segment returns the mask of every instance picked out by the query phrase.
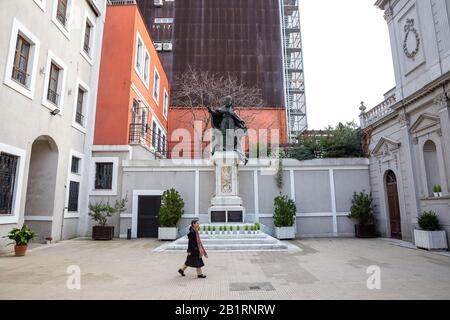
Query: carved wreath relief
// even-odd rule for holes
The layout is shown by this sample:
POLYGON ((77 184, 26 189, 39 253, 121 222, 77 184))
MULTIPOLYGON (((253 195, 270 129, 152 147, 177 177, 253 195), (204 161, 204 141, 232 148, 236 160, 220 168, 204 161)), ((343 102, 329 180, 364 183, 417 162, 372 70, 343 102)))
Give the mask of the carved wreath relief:
POLYGON ((223 168, 222 166, 221 179, 221 187, 222 193, 231 193, 232 191, 232 167, 230 166, 224 166, 223 168))
POLYGON ((404 25, 405 36, 403 44, 403 48, 405 55, 409 58, 414 60, 416 55, 418 54, 420 47, 420 43, 421 39, 420 38, 419 33, 415 27, 414 28, 415 23, 414 19, 407 19, 405 26, 404 25), (411 51, 409 47, 408 46, 409 40, 412 35, 415 39, 415 46, 414 50, 411 51))

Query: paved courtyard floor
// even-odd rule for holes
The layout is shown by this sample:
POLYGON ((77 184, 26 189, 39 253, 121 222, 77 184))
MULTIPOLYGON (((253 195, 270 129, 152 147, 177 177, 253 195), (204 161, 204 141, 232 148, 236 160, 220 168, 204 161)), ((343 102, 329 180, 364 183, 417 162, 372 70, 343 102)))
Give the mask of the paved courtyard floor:
POLYGON ((0 256, 0 299, 196 299, 403 299, 450 299, 450 257, 434 253, 400 247, 382 239, 367 240, 347 239, 313 239, 290 241, 303 250, 290 252, 210 252, 204 270, 209 278, 197 280, 194 269, 189 269, 185 278, 178 275, 177 270, 184 261, 186 255, 182 252, 153 252, 161 243, 156 240, 115 240, 108 242, 97 242, 85 239, 76 239, 33 249, 24 257, 0 256), (381 268, 381 290, 369 290, 366 284, 368 277, 367 268, 374 265, 381 268), (81 289, 67 289, 67 268, 72 265, 80 266, 81 274, 81 289))

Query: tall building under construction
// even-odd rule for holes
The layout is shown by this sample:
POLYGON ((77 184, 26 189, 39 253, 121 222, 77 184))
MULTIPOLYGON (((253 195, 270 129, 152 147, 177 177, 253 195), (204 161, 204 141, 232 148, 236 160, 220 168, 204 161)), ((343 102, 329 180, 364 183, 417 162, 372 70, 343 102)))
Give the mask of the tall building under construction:
MULTIPOLYGON (((285 111, 288 139, 292 141, 307 128, 302 46, 300 25, 299 0, 136 0, 143 15, 171 83, 190 67, 214 73, 228 73, 238 78, 245 86, 260 88, 264 102, 263 107, 280 108, 285 111)), ((172 92, 177 90, 176 85, 172 85, 172 92)))

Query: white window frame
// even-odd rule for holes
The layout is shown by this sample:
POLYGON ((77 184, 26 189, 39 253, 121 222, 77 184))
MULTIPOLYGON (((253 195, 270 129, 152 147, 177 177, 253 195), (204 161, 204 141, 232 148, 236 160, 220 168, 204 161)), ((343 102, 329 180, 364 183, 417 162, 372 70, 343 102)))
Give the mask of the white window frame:
POLYGON ((169 100, 169 96, 167 91, 165 87, 164 89, 163 106, 163 115, 166 120, 167 120, 168 116, 169 100), (166 98, 167 96, 167 100, 166 98))
POLYGON ((69 155, 68 172, 66 188, 65 203, 65 207, 69 208, 68 205, 70 190, 70 181, 79 182, 78 208, 78 212, 68 212, 68 209, 66 209, 64 214, 64 218, 75 218, 79 217, 80 209, 80 202, 82 190, 82 177, 84 170, 84 154, 71 149, 69 155), (80 159, 79 173, 72 173, 71 169, 72 165, 72 160, 73 156, 80 159))
POLYGON ((117 194, 118 175, 119 157, 93 157, 91 161, 90 172, 90 195, 97 196, 116 196, 117 194), (112 190, 101 190, 95 189, 96 165, 98 163, 113 163, 112 190))
POLYGON ((142 79, 147 90, 149 90, 150 78, 150 72, 151 60, 150 55, 146 47, 143 48, 145 48, 143 62, 143 70, 142 79), (147 62, 147 57, 148 59, 148 65, 147 62), (147 78, 146 76, 147 73, 147 78))
POLYGON ((41 10, 45 12, 46 2, 46 0, 34 0, 34 1, 38 6, 41 10))
POLYGON ((136 35, 136 49, 134 63, 134 68, 137 73, 141 78, 142 79, 143 78, 142 73, 143 75, 143 57, 145 50, 145 46, 141 36, 139 32, 137 30, 136 35), (142 48, 141 53, 139 50, 139 44, 141 44, 142 48), (138 64, 139 62, 139 66, 138 68, 138 64))
POLYGON ((53 3, 52 21, 56 26, 64 35, 69 41, 70 39, 71 24, 72 16, 73 0, 67 0, 66 24, 67 25, 62 25, 60 21, 57 18, 57 14, 58 0, 54 0, 53 3))
POLYGON ((151 106, 144 96, 141 93, 134 83, 132 81, 131 88, 134 91, 138 98, 138 100, 140 99, 141 101, 147 109, 151 112, 152 120, 153 122, 154 120, 167 137, 167 132, 159 118, 154 111, 154 106, 151 106))
POLYGON ((73 127, 78 130, 85 134, 86 134, 87 130, 86 132, 87 117, 89 113, 89 107, 90 89, 88 85, 86 83, 79 79, 77 79, 75 97, 72 123, 72 127, 73 127), (83 126, 76 122, 76 116, 78 97, 78 89, 80 89, 81 88, 83 92, 84 90, 83 103, 83 110, 82 114, 84 118, 84 126, 83 126))
POLYGON ((61 116, 63 115, 65 92, 67 68, 63 61, 59 58, 52 52, 49 50, 47 58, 45 75, 44 80, 44 88, 42 100, 42 105, 46 107, 52 111, 59 108, 60 112, 57 114, 61 116), (57 107, 49 101, 48 102, 47 96, 49 84, 49 80, 51 68, 52 63, 56 64, 60 69, 60 74, 58 77, 58 89, 59 99, 57 107))
POLYGON ((26 150, 22 149, 9 145, 0 142, 0 152, 7 153, 19 157, 18 161, 16 175, 16 183, 14 187, 14 193, 12 209, 12 214, 8 215, 0 215, 0 225, 5 224, 14 224, 19 222, 20 208, 22 196, 22 192, 24 183, 24 176, 26 157, 26 150))
POLYGON ((38 61, 39 59, 40 43, 39 39, 32 33, 20 22, 14 18, 12 27, 7 61, 6 66, 4 84, 32 100, 34 99, 35 88, 35 84, 37 76, 38 61), (12 79, 12 74, 18 35, 22 36, 31 44, 30 49, 27 71, 29 72, 29 85, 25 86, 12 79))
POLYGON ((96 27, 96 23, 95 25, 94 20, 86 11, 84 19, 84 24, 82 29, 82 33, 80 49, 80 53, 86 60, 90 65, 93 65, 93 57, 92 59, 94 48, 95 43, 94 39, 96 27), (90 24, 91 26, 91 32, 89 42, 90 51, 89 54, 85 52, 84 48, 84 44, 86 29, 86 24, 90 24))
POLYGON ((159 105, 160 87, 161 79, 160 75, 155 65, 154 71, 153 88, 153 94, 152 92, 153 99, 156 103, 158 107, 159 105), (158 75, 158 83, 156 80, 156 75, 158 75), (157 96, 155 96, 155 92, 157 92, 157 96), (157 85, 157 90, 155 90, 156 88, 157 85))

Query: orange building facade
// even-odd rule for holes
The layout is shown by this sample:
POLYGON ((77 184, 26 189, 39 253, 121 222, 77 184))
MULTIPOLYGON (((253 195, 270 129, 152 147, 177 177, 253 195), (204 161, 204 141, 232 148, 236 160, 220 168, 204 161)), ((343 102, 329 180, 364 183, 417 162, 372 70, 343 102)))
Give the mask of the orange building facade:
MULTIPOLYGON (((198 108, 176 107, 172 106, 169 111, 169 140, 168 147, 171 152, 171 158, 186 157, 186 152, 190 158, 198 158, 202 157, 201 152, 205 155, 205 151, 210 143, 210 136, 206 130, 211 128, 210 122, 204 120, 210 115, 205 108, 198 108), (194 145, 194 140, 197 140, 198 146, 194 145), (202 151, 198 150, 200 145, 202 151), (178 152, 183 149, 183 153, 178 152)), ((242 142, 244 150, 248 151, 250 146, 257 144, 262 145, 266 143, 269 145, 286 144, 288 139, 286 121, 286 108, 268 107, 241 108, 237 107, 236 112, 246 123, 248 130, 248 135, 242 142)))
POLYGON ((166 74, 155 49, 151 38, 137 5, 133 4, 118 4, 114 3, 107 6, 100 71, 94 141, 94 145, 141 145, 155 154, 163 157, 167 152, 170 87, 166 74))

